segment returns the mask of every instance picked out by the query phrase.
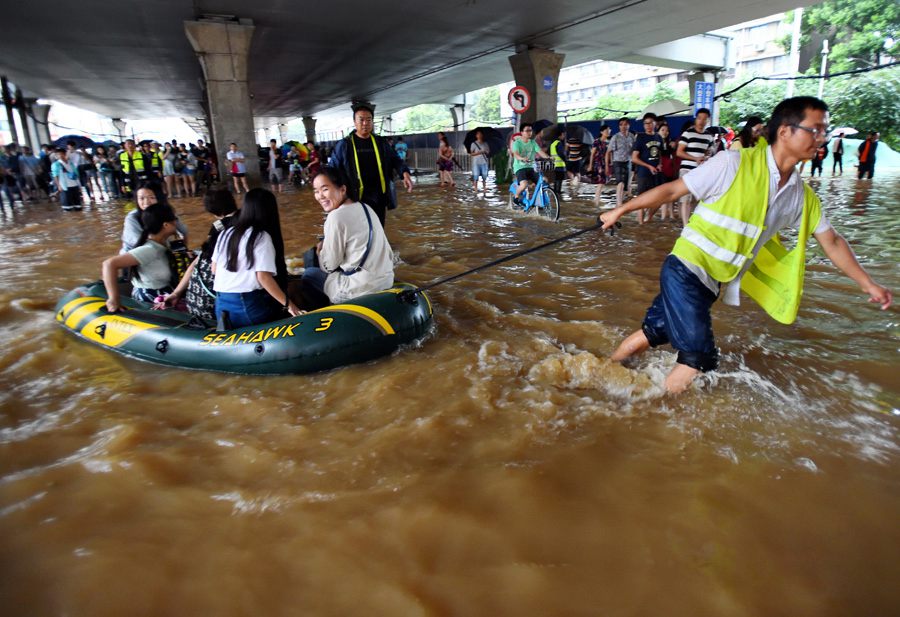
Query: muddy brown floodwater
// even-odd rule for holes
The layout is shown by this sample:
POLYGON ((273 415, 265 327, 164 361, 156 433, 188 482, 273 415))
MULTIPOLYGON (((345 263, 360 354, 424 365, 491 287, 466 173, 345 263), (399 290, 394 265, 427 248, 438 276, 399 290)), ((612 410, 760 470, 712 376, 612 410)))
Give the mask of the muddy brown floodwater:
MULTIPOLYGON (((253 377, 178 370, 135 361, 76 339, 55 324, 55 300, 77 284, 99 278, 101 259, 117 251, 125 204, 104 202, 72 214, 43 202, 4 210, 0 218, 0 613, 5 616, 484 615, 842 616, 895 614, 900 602, 900 438, 897 310, 879 311, 814 249, 800 318, 792 327, 774 323, 746 298, 740 308, 715 306, 714 325, 722 352, 721 370, 678 399, 662 396, 661 381, 675 359, 669 348, 650 352, 630 370, 605 361, 619 339, 636 327, 657 289, 659 268, 680 228, 670 221, 637 227, 632 218, 615 238, 593 233, 434 289, 435 329, 424 341, 377 361, 310 376, 253 377)), ((389 216, 387 233, 398 255, 397 278, 421 285, 589 225, 595 214, 587 196, 565 201, 559 224, 528 218, 506 209, 506 192, 495 188, 475 198, 461 176, 456 190, 440 189, 430 175, 389 216)), ((829 216, 876 279, 898 291, 900 176, 865 182, 828 176, 815 184, 829 216)), ((298 257, 314 241, 324 217, 306 188, 279 199, 289 255, 298 257)), ((198 245, 210 222, 197 199, 174 203, 198 245)))

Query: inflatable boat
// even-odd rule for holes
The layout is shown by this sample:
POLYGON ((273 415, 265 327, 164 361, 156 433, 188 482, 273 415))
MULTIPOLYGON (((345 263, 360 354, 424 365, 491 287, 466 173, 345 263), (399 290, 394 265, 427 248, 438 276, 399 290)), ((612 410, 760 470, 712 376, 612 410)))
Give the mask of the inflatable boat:
POLYGON ((424 293, 409 293, 415 287, 400 282, 390 289, 362 296, 342 304, 332 305, 303 315, 265 324, 218 331, 215 324, 176 310, 153 310, 150 305, 122 296, 123 311, 109 314, 105 304, 107 296, 102 280, 74 289, 61 298, 56 307, 56 320, 65 328, 83 339, 128 356, 160 364, 185 368, 248 374, 299 374, 325 370, 353 363, 365 362, 388 354, 425 336, 431 327, 433 316, 432 304, 424 293))

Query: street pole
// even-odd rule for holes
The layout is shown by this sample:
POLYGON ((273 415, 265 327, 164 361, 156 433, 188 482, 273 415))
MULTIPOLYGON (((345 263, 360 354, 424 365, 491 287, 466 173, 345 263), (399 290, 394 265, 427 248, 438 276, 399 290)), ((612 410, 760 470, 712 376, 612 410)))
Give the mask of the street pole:
POLYGON ((824 89, 825 78, 827 63, 827 58, 829 51, 828 39, 823 40, 822 55, 822 59, 818 92, 818 98, 822 100, 824 89))
MULTIPOLYGON (((794 11, 793 29, 789 59, 789 69, 791 76, 796 76, 799 72, 799 48, 800 44, 803 9, 801 6, 794 11)), ((792 79, 788 81, 786 92, 786 98, 792 98, 793 96, 796 81, 792 79)))

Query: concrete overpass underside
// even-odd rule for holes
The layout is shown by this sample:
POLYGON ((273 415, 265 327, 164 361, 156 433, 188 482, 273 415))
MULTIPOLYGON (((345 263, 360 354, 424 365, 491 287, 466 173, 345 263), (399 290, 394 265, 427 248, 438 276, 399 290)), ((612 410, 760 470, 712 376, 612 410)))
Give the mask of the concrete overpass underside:
POLYGON ((311 3, 280 0, 82 0, 76 3, 46 0, 19 4, 0 24, 0 37, 4 42, 0 69, 29 96, 55 99, 113 117, 142 118, 169 116, 206 120, 207 114, 202 67, 185 34, 185 22, 210 17, 249 19, 255 27, 247 63, 252 112, 258 128, 344 106, 352 99, 367 99, 377 104, 379 116, 419 103, 446 101, 455 95, 511 79, 509 56, 526 47, 550 49, 565 56, 565 66, 593 59, 648 62, 655 46, 798 6, 785 0, 724 0, 706 4, 691 0, 602 0, 595 2, 568 0, 467 0, 403 2, 361 2, 357 0, 311 3))

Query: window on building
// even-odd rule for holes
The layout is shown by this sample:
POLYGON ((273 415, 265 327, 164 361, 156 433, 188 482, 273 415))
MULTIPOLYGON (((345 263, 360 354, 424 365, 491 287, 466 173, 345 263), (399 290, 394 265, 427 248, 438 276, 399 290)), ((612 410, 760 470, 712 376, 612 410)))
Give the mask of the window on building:
POLYGON ((771 39, 770 32, 770 24, 763 24, 757 26, 751 27, 748 32, 747 42, 752 45, 765 46, 771 39))
POLYGON ((773 58, 773 72, 776 74, 785 74, 789 72, 789 56, 784 55, 773 58))
POLYGON ((631 81, 627 82, 623 82, 622 87, 623 91, 629 91, 633 90, 634 86, 634 81, 631 81))
POLYGON ((641 78, 639 82, 639 87, 642 89, 648 88, 650 85, 650 79, 648 78, 641 78))

